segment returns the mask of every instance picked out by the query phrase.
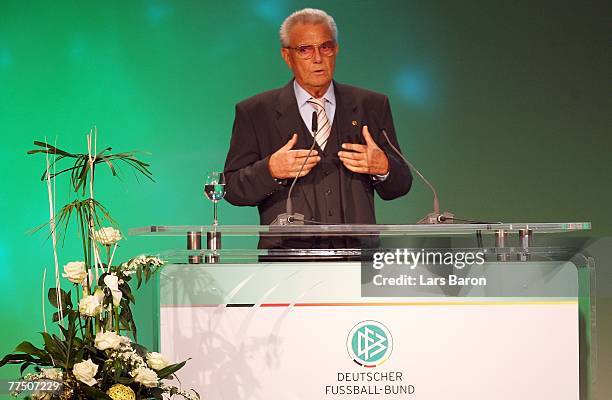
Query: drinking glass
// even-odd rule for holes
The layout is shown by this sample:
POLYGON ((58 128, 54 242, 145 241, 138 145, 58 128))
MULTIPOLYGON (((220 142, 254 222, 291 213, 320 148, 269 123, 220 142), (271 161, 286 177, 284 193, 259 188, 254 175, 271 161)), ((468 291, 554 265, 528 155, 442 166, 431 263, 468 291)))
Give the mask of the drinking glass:
POLYGON ((225 192, 225 177, 223 172, 218 172, 214 171, 209 173, 208 174, 205 182, 204 189, 204 193, 208 199, 213 202, 214 216, 214 220, 213 225, 218 226, 218 217, 217 210, 218 202, 224 198, 225 192))

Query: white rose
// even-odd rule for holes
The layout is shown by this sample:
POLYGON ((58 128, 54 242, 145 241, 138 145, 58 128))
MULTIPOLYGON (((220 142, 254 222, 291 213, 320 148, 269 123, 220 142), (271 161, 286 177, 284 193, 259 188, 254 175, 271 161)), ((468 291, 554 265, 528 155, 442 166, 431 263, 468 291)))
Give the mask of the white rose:
POLYGON ((114 350, 118 348, 123 341, 121 336, 112 331, 105 332, 97 332, 95 339, 95 347, 100 350, 105 350, 109 349, 114 350))
POLYGON ((141 384, 146 387, 155 387, 158 382, 158 378, 156 373, 151 369, 144 367, 139 367, 130 373, 134 378, 135 381, 141 384))
POLYGON ((122 238, 120 231, 112 227, 104 227, 94 232, 93 235, 94 240, 95 240, 103 245, 109 246, 114 244, 121 240, 122 238))
POLYGON ((98 382, 93 378, 96 374, 98 369, 98 365, 94 364, 91 359, 87 360, 79 363, 74 364, 73 371, 74 376, 80 381, 88 385, 88 386, 92 386, 98 382))
POLYGON ((82 298, 79 303, 79 312, 83 315, 92 317, 98 315, 102 309, 102 305, 103 293, 101 297, 96 289, 96 293, 93 295, 87 295, 82 298))
POLYGON ((61 370, 57 368, 42 368, 41 371, 42 376, 44 379, 57 380, 61 380, 63 375, 61 370))
POLYGON ((93 296, 102 304, 103 301, 105 296, 103 290, 100 288, 96 288, 96 289, 94 292, 93 296))
POLYGON ((68 279, 71 283, 79 284, 83 282, 87 275, 86 267, 84 262, 80 261, 68 262, 64 267, 64 273, 62 276, 68 279))
POLYGON ((107 287, 111 290, 111 294, 113 298, 113 305, 118 306, 122 297, 122 293, 118 286, 120 281, 116 275, 108 275, 104 277, 104 282, 107 287))
POLYGON ((169 361, 162 356, 162 354, 155 352, 150 352, 152 353, 148 353, 146 357, 147 363, 151 368, 158 371, 168 366, 169 365, 169 361))

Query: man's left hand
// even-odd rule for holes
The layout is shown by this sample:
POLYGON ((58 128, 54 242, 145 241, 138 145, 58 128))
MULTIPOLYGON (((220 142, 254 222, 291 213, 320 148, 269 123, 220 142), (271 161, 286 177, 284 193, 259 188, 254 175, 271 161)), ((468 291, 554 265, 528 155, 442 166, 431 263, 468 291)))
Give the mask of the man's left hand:
POLYGON ((372 138, 367 126, 363 126, 362 133, 366 143, 365 145, 348 143, 343 143, 342 148, 349 151, 342 151, 338 152, 338 156, 346 168, 353 172, 374 175, 384 175, 388 173, 389 169, 389 162, 385 153, 378 146, 372 138))

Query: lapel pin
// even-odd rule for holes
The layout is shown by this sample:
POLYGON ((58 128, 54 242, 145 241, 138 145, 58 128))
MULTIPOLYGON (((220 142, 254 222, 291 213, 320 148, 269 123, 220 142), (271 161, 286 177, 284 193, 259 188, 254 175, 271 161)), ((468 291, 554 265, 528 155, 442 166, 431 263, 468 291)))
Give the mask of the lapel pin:
POLYGON ((352 120, 351 124, 353 125, 351 126, 357 126, 357 121, 356 120, 352 120))

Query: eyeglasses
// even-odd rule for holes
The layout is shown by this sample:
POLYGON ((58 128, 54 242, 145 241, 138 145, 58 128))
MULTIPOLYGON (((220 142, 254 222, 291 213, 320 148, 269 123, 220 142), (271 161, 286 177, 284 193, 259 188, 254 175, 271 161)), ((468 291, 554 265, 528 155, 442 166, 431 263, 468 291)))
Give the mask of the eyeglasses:
POLYGON ((295 50, 300 58, 305 59, 309 59, 313 57, 315 53, 315 48, 318 48, 321 55, 327 57, 333 56, 337 45, 335 41, 330 40, 325 42, 318 45, 302 45, 295 47, 284 47, 288 49, 295 50))

